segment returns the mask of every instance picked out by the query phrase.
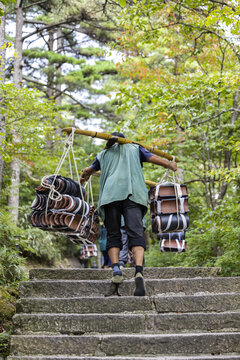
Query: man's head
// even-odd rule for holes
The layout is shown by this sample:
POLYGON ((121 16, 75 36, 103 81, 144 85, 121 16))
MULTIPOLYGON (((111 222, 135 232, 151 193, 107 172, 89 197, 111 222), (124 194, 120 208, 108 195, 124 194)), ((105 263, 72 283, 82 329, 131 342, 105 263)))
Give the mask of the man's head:
MULTIPOLYGON (((104 148, 108 149, 112 147, 117 141, 117 139, 116 138, 112 138, 108 140, 106 144, 106 147, 104 148)), ((116 137, 118 137, 125 138, 124 134, 119 132, 114 132, 110 134, 116 137)))
POLYGON ((125 138, 124 134, 119 132, 114 132, 112 133, 111 134, 111 135, 119 137, 125 138))

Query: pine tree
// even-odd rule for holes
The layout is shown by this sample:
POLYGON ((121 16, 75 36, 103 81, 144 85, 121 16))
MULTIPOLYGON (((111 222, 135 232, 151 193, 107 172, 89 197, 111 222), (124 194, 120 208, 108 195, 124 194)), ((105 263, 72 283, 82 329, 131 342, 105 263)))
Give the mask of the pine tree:
POLYGON ((57 100, 58 105, 62 105, 62 109, 69 111, 76 119, 81 121, 94 117, 104 118, 116 122, 119 118, 111 107, 114 101, 106 100, 112 88, 104 85, 106 81, 110 82, 117 73, 115 63, 105 60, 106 44, 114 39, 113 34, 118 30, 109 15, 105 16, 106 9, 102 8, 102 4, 93 2, 65 1, 43 1, 36 5, 30 1, 23 7, 24 13, 24 23, 28 30, 36 29, 21 37, 24 47, 23 54, 23 79, 29 87, 35 87, 43 91, 48 98, 53 98, 57 100), (39 39, 43 39, 44 45, 38 45, 39 39), (93 44, 87 48, 85 42, 93 44), (101 9, 101 16, 97 15, 101 9), (31 20, 27 19, 31 14, 31 20))

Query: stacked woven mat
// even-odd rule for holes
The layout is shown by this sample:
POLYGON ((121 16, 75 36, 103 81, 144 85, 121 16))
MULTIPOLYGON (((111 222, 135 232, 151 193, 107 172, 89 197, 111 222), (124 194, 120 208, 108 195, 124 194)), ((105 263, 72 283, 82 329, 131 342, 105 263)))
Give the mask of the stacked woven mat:
POLYGON ((69 236, 73 242, 80 242, 83 240, 87 240, 95 244, 99 232, 98 223, 98 215, 93 205, 90 205, 85 201, 86 197, 86 191, 79 183, 69 178, 59 176, 50 176, 43 178, 42 184, 36 188, 36 196, 31 206, 32 211, 28 218, 31 225, 46 231, 55 231, 63 233, 69 236))
POLYGON ((151 187, 149 193, 149 199, 151 216, 152 226, 152 231, 158 234, 158 237, 161 242, 160 249, 163 251, 170 251, 181 252, 186 250, 185 231, 189 225, 187 186, 173 183, 163 183, 151 187))

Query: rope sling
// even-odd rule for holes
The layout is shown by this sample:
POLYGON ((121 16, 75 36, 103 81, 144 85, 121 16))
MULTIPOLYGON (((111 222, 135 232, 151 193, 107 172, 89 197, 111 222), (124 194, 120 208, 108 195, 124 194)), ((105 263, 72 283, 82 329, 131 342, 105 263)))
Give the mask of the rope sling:
POLYGON ((38 203, 38 199, 41 195, 37 193, 37 197, 33 202, 31 208, 35 210, 30 215, 30 222, 33 226, 37 226, 44 230, 48 230, 67 235, 70 240, 75 243, 92 244, 97 241, 91 235, 98 235, 98 226, 96 226, 97 216, 94 205, 91 178, 86 182, 85 187, 82 187, 80 180, 76 159, 73 147, 75 128, 72 128, 72 131, 66 139, 62 155, 55 171, 53 175, 47 175, 42 178, 41 185, 36 189, 39 193, 48 191, 47 196, 42 194, 44 201, 44 212, 40 202, 40 207, 38 203), (62 183, 73 184, 75 187, 75 195, 76 193, 76 184, 78 187, 79 198, 66 193, 61 193, 58 189, 58 182, 62 183), (63 164, 68 155, 71 179, 62 177, 59 174, 63 164), (73 179, 73 172, 70 155, 72 155, 75 171, 77 178, 77 183, 73 179), (87 235, 83 236, 84 232, 88 228, 89 238, 87 235), (59 228, 55 227, 56 222, 63 226, 59 228), (40 221, 36 221, 42 219, 42 226, 38 226, 40 221), (84 202, 86 192, 87 194, 87 198, 84 202), (60 207, 62 203, 63 208, 60 207), (66 208, 66 203, 68 204, 66 208), (74 227, 72 226, 74 222, 74 227))

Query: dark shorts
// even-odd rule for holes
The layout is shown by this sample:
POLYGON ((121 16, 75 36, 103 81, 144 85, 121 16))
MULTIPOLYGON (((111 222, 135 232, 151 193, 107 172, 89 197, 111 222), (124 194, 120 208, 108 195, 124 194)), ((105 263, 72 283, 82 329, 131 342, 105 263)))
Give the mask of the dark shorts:
POLYGON ((146 211, 145 207, 130 200, 131 199, 125 199, 127 200, 117 201, 104 206, 105 214, 105 224, 107 231, 107 250, 113 247, 122 249, 121 232, 120 230, 121 226, 121 215, 123 215, 125 224, 125 228, 128 236, 128 246, 130 250, 135 246, 140 246, 146 249, 142 219, 146 211))

